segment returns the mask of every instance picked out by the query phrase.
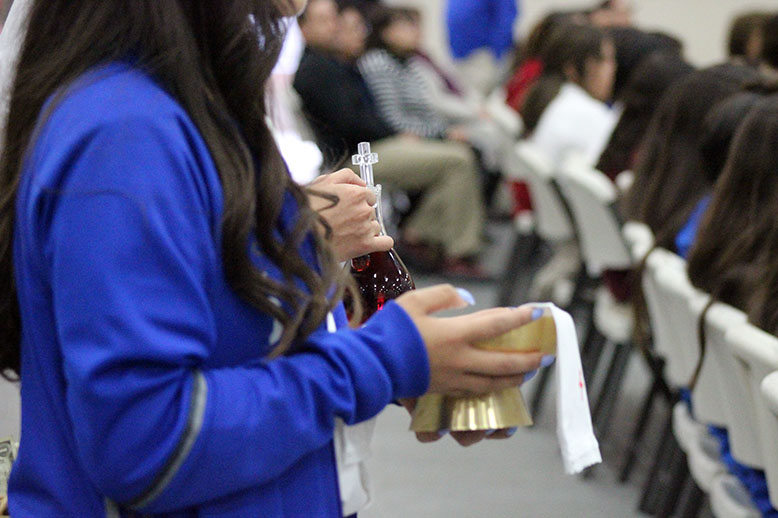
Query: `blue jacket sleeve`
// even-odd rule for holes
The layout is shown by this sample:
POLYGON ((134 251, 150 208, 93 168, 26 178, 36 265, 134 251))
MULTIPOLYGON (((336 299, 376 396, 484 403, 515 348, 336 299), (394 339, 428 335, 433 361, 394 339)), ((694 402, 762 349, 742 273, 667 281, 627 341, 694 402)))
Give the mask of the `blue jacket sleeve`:
POLYGON ((223 281, 206 184, 189 140, 181 135, 179 121, 137 120, 100 128, 67 153, 65 180, 50 197, 51 216, 44 230, 45 254, 50 270, 53 307, 67 384, 67 405, 78 442, 78 454, 93 483, 104 494, 120 503, 149 512, 168 512, 189 508, 272 480, 300 459, 331 441, 334 416, 352 424, 373 417, 394 398, 417 396, 426 391, 429 376, 425 347, 413 323, 400 307, 393 303, 361 329, 311 335, 303 354, 227 368, 209 368, 208 357, 217 339, 211 300, 214 284, 223 281), (226 470, 230 476, 213 476, 226 470))

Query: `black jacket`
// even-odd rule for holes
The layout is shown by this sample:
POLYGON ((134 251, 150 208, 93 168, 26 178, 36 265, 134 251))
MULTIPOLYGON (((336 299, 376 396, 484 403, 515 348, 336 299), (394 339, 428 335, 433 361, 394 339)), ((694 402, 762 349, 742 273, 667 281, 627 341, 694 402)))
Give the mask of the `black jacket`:
POLYGON ((293 85, 301 98, 306 116, 310 122, 315 133, 320 147, 327 158, 337 160, 355 153, 358 142, 379 140, 396 134, 379 116, 366 84, 356 68, 308 47, 305 51, 300 63, 293 85))

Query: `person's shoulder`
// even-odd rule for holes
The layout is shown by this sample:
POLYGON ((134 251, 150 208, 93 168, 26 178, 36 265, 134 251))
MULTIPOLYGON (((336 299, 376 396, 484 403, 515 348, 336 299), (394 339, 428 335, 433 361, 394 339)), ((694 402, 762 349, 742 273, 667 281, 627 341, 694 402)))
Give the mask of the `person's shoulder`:
POLYGON ((91 132, 101 128, 130 123, 139 123, 161 126, 163 121, 188 119, 184 108, 150 75, 137 67, 125 62, 115 62, 91 69, 50 99, 42 112, 44 118, 42 122, 48 132, 64 131, 72 135, 83 132, 91 132))
POLYGON ((599 119, 610 119, 615 116, 613 110, 604 103, 594 98, 590 95, 581 87, 572 83, 566 83, 562 88, 557 98, 557 105, 569 115, 574 115, 582 118, 595 117, 599 119))

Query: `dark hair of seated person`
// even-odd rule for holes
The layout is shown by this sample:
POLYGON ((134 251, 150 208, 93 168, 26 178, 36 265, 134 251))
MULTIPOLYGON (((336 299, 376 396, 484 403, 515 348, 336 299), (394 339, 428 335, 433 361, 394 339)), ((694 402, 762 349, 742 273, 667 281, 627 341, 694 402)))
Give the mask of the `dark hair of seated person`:
POLYGON ((579 77, 584 77, 586 70, 586 64, 589 59, 601 59, 603 43, 608 37, 604 31, 591 25, 584 25, 569 23, 562 23, 554 30, 548 44, 544 49, 541 57, 544 64, 543 76, 556 75, 562 78, 566 78, 566 70, 571 66, 579 77))
POLYGON ((719 102, 741 90, 745 84, 758 78, 758 73, 749 67, 726 64, 712 67, 692 73, 671 86, 665 93, 640 146, 633 185, 623 198, 621 207, 624 218, 646 223, 655 235, 655 245, 673 250, 675 237, 686 222, 701 197, 710 190, 711 186, 704 172, 699 142, 703 121, 712 108, 719 102))
POLYGON ((645 58, 632 74, 621 96, 623 107, 622 114, 596 167, 612 178, 624 170, 632 168, 638 146, 665 91, 674 83, 694 71, 693 67, 684 61, 680 54, 657 52, 645 58))
POLYGON ((767 20, 764 25, 763 36, 762 59, 774 69, 778 69, 778 13, 767 20))
POLYGON ((778 176, 778 96, 773 95, 753 102, 753 94, 742 94, 743 103, 752 102, 753 107, 737 131, 723 172, 714 189, 711 201, 700 223, 695 242, 690 252, 688 266, 690 280, 698 288, 709 293, 716 299, 744 310, 756 286, 768 272, 759 270, 763 255, 770 245, 768 238, 778 235, 778 176))
POLYGON ((613 27, 608 30, 608 34, 613 41, 615 45, 617 66, 613 86, 613 95, 615 100, 621 101, 628 83, 630 79, 637 69, 647 58, 655 53, 661 53, 681 57, 683 46, 680 40, 669 34, 658 32, 648 32, 632 27, 613 27))
POLYGON ((746 57, 748 53, 748 46, 755 33, 764 31, 765 24, 770 17, 769 13, 761 12, 748 12, 738 16, 732 21, 729 32, 727 48, 730 57, 746 57))
POLYGON ((522 107, 521 114, 524 125, 524 130, 523 137, 528 137, 536 128, 544 111, 558 94, 564 82, 563 77, 556 75, 545 75, 538 79, 531 88, 522 107))

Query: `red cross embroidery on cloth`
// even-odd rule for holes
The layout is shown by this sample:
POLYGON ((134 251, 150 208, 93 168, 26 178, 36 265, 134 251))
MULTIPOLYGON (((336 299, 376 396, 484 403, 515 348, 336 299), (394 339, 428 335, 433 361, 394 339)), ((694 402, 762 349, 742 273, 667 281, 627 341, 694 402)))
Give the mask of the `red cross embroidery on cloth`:
POLYGON ((581 399, 582 401, 584 398, 584 384, 583 380, 582 371, 583 370, 579 369, 579 384, 578 384, 580 389, 581 399))

